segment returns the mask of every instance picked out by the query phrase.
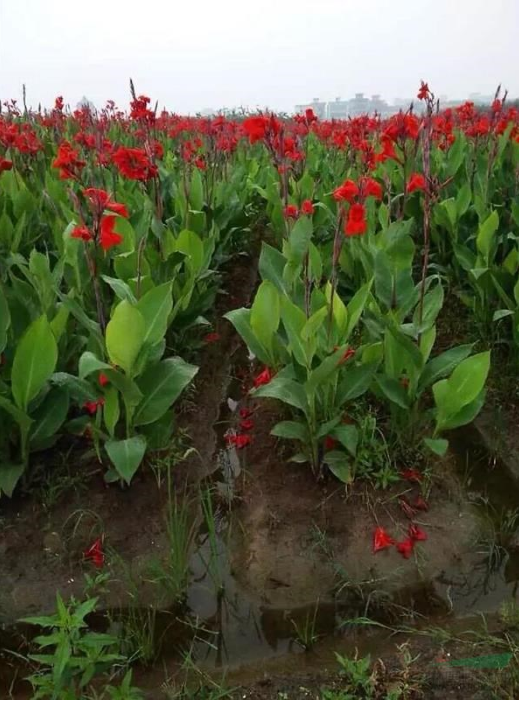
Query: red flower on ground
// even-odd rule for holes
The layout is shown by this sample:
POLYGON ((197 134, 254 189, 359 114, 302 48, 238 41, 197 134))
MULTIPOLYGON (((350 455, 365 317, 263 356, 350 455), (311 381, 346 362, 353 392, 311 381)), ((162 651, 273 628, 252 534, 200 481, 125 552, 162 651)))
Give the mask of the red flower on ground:
POLYGON ((373 537, 373 553, 375 553, 386 548, 387 548, 395 543, 393 538, 385 531, 385 529, 379 526, 375 530, 373 537))
POLYGON ((218 332, 210 332, 204 337, 203 341, 206 343, 214 343, 220 340, 221 336, 218 332))
POLYGON ((252 443, 252 436, 245 434, 227 434, 226 437, 227 444, 230 446, 234 445, 237 449, 241 449, 252 443))
POLYGON ((85 559, 92 561, 95 567, 99 568, 103 566, 105 558, 104 553, 102 547, 102 538, 100 537, 94 541, 94 542, 83 554, 85 559))
POLYGON ((430 91, 427 83, 422 80, 420 88, 417 95, 418 99, 422 100, 426 100, 429 97, 430 91))
POLYGON ((12 169, 13 167, 13 163, 11 160, 5 159, 0 159, 0 175, 3 171, 7 171, 12 169))
POLYGON ((404 558, 409 559, 413 551, 414 545, 414 540, 410 537, 396 544, 397 551, 402 554, 404 558))
POLYGON ((416 511, 408 502, 405 497, 399 499, 399 506, 407 518, 412 519, 415 517, 416 511))
POLYGON ((105 402, 104 398, 100 398, 94 401, 89 401, 85 402, 83 406, 87 411, 88 413, 92 415, 96 413, 98 408, 98 407, 102 407, 105 403, 105 402))
POLYGON ((333 196, 336 201, 344 201, 352 202, 354 198, 358 195, 359 189, 356 183, 352 180, 348 179, 340 186, 333 191, 333 196))
POLYGON ((424 541, 428 539, 426 532, 416 525, 411 523, 408 530, 409 536, 414 541, 424 541))
POLYGON ((301 214, 309 216, 313 215, 314 211, 314 206, 311 201, 312 200, 307 199, 302 202, 301 207, 301 214))
POLYGON ((105 374, 101 372, 98 377, 99 384, 103 387, 107 385, 109 383, 109 379, 108 378, 105 374))
POLYGON ((101 222, 100 244, 104 251, 108 251, 112 247, 122 243, 123 239, 122 235, 114 231, 114 228, 116 220, 116 215, 107 215, 102 217, 101 222))
POLYGON ((240 408, 239 413, 240 417, 244 419, 246 419, 251 416, 253 412, 252 411, 251 409, 244 407, 245 408, 240 408))
POLYGON ((362 204, 356 203, 350 206, 348 214, 348 218, 346 222, 344 231, 347 236, 363 235, 367 229, 367 223, 365 217, 366 215, 364 206, 362 204))
POLYGON ((91 241, 93 237, 90 231, 87 226, 83 225, 76 225, 71 232, 70 236, 73 238, 80 239, 86 242, 91 241))
POLYGON ((413 173, 410 177, 407 186, 407 192, 411 193, 417 190, 425 190, 426 184, 425 179, 423 175, 419 173, 413 173))
POLYGON ((413 503, 413 507, 418 510, 423 511, 428 511, 429 507, 428 504, 421 495, 418 495, 414 501, 413 503))
POLYGON ((296 206, 292 204, 288 204, 284 209, 283 212, 284 216, 286 219, 291 218, 296 219, 298 216, 298 210, 296 206))
POLYGON ((254 427, 254 423, 252 419, 248 418, 241 421, 239 427, 244 431, 249 431, 253 429, 254 427))
POLYGON ((410 469, 405 469, 401 471, 402 478, 411 482, 420 482, 423 480, 423 476, 421 472, 414 468, 408 468, 410 469))
POLYGON ((269 368, 265 367, 263 371, 254 379, 253 384, 255 388, 268 384, 272 380, 273 376, 272 372, 269 368))

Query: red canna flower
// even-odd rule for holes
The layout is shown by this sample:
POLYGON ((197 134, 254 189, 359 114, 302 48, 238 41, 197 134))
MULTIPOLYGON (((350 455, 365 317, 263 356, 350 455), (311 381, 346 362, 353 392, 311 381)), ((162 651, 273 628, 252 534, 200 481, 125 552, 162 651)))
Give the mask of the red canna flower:
POLYGON ((338 442, 335 438, 330 436, 326 436, 324 440, 324 449, 326 452, 334 450, 336 447, 338 442))
POLYGON ((12 161, 7 159, 0 159, 0 175, 3 171, 7 171, 12 169, 13 165, 12 161))
POLYGON ((365 217, 365 209, 363 205, 355 202, 350 208, 348 214, 348 218, 345 225, 344 231, 347 236, 363 235, 367 229, 367 223, 365 217))
POLYGON ((418 99, 422 100, 426 100, 429 96, 430 95, 430 91, 427 83, 422 80, 420 88, 417 95, 418 99))
POLYGON ((428 539, 426 532, 416 525, 414 524, 410 524, 408 532, 410 538, 414 541, 424 541, 428 539))
POLYGON ((254 427, 254 423, 252 419, 248 418, 241 421, 239 427, 244 431, 249 431, 253 429, 254 427))
POLYGON ((203 341, 206 343, 214 343, 221 339, 221 335, 217 332, 210 332, 204 337, 203 341))
POLYGON ((301 214, 309 216, 313 215, 314 211, 314 206, 311 201, 312 200, 307 199, 302 202, 301 207, 301 214))
POLYGON ((265 367, 263 371, 254 379, 253 384, 255 388, 268 384, 272 380, 273 376, 272 372, 269 368, 265 367))
POLYGON ((85 402, 83 406, 87 411, 88 413, 92 415, 96 413, 98 408, 98 407, 102 407, 105 403, 105 399, 101 397, 95 401, 89 401, 85 402))
POLYGON ((373 538, 373 553, 375 553, 386 548, 387 548, 395 543, 393 539, 385 530, 385 529, 379 526, 375 530, 373 538))
POLYGON ((116 215, 107 215, 102 217, 101 222, 100 244, 104 251, 108 251, 112 247, 122 243, 123 239, 122 235, 114 231, 114 228, 116 220, 116 215))
POLYGON ((429 507, 428 504, 421 495, 418 495, 414 501, 413 503, 413 507, 418 510, 423 511, 428 511, 429 507))
POLYGON ((73 228, 71 235, 72 238, 80 239, 86 242, 93 240, 93 237, 89 229, 84 225, 78 225, 73 228))
POLYGON ((404 558, 409 559, 413 551, 414 545, 414 540, 410 537, 396 544, 397 551, 402 554, 404 558))
POLYGON ((86 165, 86 162, 79 159, 78 152, 74 150, 68 141, 64 141, 59 145, 57 155, 52 163, 52 167, 60 169, 60 179, 70 179, 77 178, 80 170, 86 165))
POLYGON ((127 218, 129 215, 126 205, 112 201, 109 194, 104 190, 96 188, 88 188, 83 190, 83 193, 89 201, 94 213, 100 216, 104 210, 109 210, 123 217, 127 218))
POLYGON ((112 160, 121 174, 128 179, 146 181, 158 174, 158 168, 152 163, 143 149, 121 147, 112 155, 112 160))
POLYGON ((85 559, 92 561, 95 567, 99 568, 103 566, 105 558, 102 547, 102 538, 100 537, 94 541, 94 542, 83 554, 85 559))
POLYGON ((288 204, 284 209, 283 211, 285 219, 291 218, 296 219, 298 216, 298 211, 296 206, 292 204, 288 204))
POLYGON ((420 482, 423 480, 423 476, 421 472, 414 468, 408 468, 410 469, 405 469, 401 471, 402 478, 411 482, 420 482))
POLYGON ((193 162, 196 167, 200 170, 206 170, 207 166, 206 162, 202 156, 195 158, 193 162))
POLYGON ((383 195, 383 190, 381 184, 372 178, 366 177, 361 180, 362 193, 364 197, 373 197, 376 199, 381 200, 383 195))
POLYGON ((426 184, 425 179, 423 175, 419 173, 413 173, 410 177, 407 186, 407 192, 411 193, 417 190, 425 190, 426 184))
POLYGON ((102 387, 106 386, 109 382, 109 380, 107 376, 104 373, 100 372, 98 378, 99 383, 102 387))
POLYGON ((357 184, 352 180, 348 179, 340 186, 333 191, 333 196, 336 201, 341 201, 345 200, 351 203, 356 196, 358 195, 359 191, 357 184))
POLYGON ((264 138, 269 121, 268 117, 260 116, 251 116, 244 120, 242 124, 242 128, 249 138, 250 143, 252 144, 264 138))

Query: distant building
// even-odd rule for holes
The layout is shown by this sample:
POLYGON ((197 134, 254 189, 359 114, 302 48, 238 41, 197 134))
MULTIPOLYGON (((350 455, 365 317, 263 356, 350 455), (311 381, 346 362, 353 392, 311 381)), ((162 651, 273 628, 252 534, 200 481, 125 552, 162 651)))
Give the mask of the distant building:
POLYGON ((305 110, 311 108, 316 116, 321 119, 326 119, 326 112, 327 104, 326 102, 322 102, 317 98, 312 98, 312 101, 309 103, 301 105, 296 105, 295 110, 296 114, 301 114, 305 112, 305 110))
POLYGON ((349 116, 348 109, 349 101, 343 100, 339 97, 336 97, 334 101, 327 103, 327 115, 328 119, 345 119, 349 116))

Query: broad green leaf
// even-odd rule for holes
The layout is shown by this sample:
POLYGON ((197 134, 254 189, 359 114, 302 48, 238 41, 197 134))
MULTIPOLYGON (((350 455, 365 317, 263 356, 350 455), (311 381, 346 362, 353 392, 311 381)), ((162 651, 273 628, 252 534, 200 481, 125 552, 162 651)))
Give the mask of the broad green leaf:
POLYGON ((272 364, 272 359, 269 352, 256 337, 250 325, 250 320, 251 310, 244 308, 240 308, 229 312, 224 315, 224 318, 228 319, 233 325, 238 333, 242 338, 250 351, 254 354, 254 356, 267 365, 272 364))
POLYGON ((307 402, 305 393, 303 387, 295 381, 287 378, 274 377, 268 384, 260 387, 253 392, 253 397, 270 397, 281 401, 305 412, 307 411, 307 402))
POLYGON ((128 301, 124 300, 118 304, 106 329, 106 346, 111 363, 121 367, 127 374, 131 375, 133 366, 144 342, 146 331, 146 324, 142 315, 137 308, 131 305, 128 301))
POLYGON ((5 349, 7 342, 7 333, 10 326, 11 319, 10 314, 9 308, 3 290, 2 286, 0 284, 0 353, 5 349))
POLYGON ((0 463, 0 496, 4 494, 11 498, 17 483, 24 472, 24 468, 23 464, 0 463))
POLYGON ((304 258, 308 252, 313 230, 312 218, 307 217, 299 217, 289 235, 289 252, 290 262, 296 264, 302 264, 304 258))
POLYGON ((56 341, 49 323, 44 314, 29 326, 18 345, 14 357, 11 378, 13 396, 18 407, 26 411, 30 402, 39 392, 55 370, 58 353, 56 341))
POLYGON ((440 456, 444 456, 449 446, 449 442, 445 439, 440 439, 424 438, 424 442, 429 449, 435 454, 440 456))
POLYGON ((488 265, 490 260, 490 254, 492 247, 492 242, 499 225, 499 216, 497 210, 494 210, 485 220, 480 226, 476 240, 477 249, 481 253, 488 265))
POLYGON ((286 293, 286 287, 284 282, 283 273, 287 261, 281 252, 277 249, 263 242, 258 265, 260 274, 263 280, 268 280, 272 282, 281 293, 286 293))
POLYGON ((92 373, 98 371, 111 370, 114 368, 106 363, 98 359, 96 355, 89 351, 85 351, 80 357, 78 366, 79 378, 83 379, 92 373))
POLYGON ((104 397, 103 416, 106 427, 111 437, 113 437, 116 426, 120 416, 119 393, 115 387, 108 387, 104 393, 104 397))
POLYGON ((198 372, 198 367, 187 363, 177 356, 162 361, 155 365, 149 367, 138 380, 138 385, 144 397, 137 408, 134 417, 134 425, 145 425, 156 421, 167 411, 198 372))
POLYGON ((377 375, 375 378, 378 386, 386 398, 391 402, 404 409, 408 409, 409 404, 405 389, 402 386, 396 379, 388 377, 384 375, 377 375))
POLYGON ((341 379, 337 393, 337 401, 340 406, 359 397, 367 391, 371 383, 376 367, 377 363, 363 363, 362 365, 350 368, 341 372, 341 379))
POLYGON ((35 443, 53 436, 56 434, 66 419, 69 407, 69 395, 66 389, 58 387, 53 387, 49 392, 42 403, 33 414, 34 423, 31 428, 30 439, 31 443, 35 443))
POLYGON ((362 314, 372 286, 372 281, 369 281, 357 291, 347 306, 347 316, 348 316, 346 337, 344 341, 348 339, 358 322, 362 314))
POLYGON ((146 442, 144 438, 140 436, 136 436, 123 440, 110 440, 105 443, 105 449, 117 472, 122 479, 129 485, 131 480, 141 463, 144 457, 146 449, 146 442))
POLYGON ((138 302, 136 306, 137 310, 141 313, 145 323, 145 330, 143 344, 149 345, 153 345, 162 340, 166 333, 168 325, 168 319, 173 307, 172 288, 172 283, 168 282, 153 288, 146 293, 138 302))
POLYGON ((110 287, 117 296, 119 300, 126 300, 134 305, 137 301, 132 291, 127 283, 120 279, 107 276, 108 275, 102 275, 101 277, 110 287))
POLYGON ((340 451, 331 451, 324 454, 324 459, 323 459, 332 473, 342 482, 346 485, 352 481, 352 477, 350 464, 346 454, 340 451))
POLYGON ((280 319, 280 303, 279 294, 274 284, 269 281, 263 281, 259 287, 252 305, 250 315, 250 325, 255 336, 263 346, 272 353, 272 343, 273 337, 279 327, 280 319))
POLYGON ((420 377, 419 385, 420 391, 444 377, 450 374, 463 360, 469 356, 473 348, 473 344, 466 344, 448 350, 430 360, 426 365, 420 377))
POLYGON ((352 425, 340 424, 333 429, 331 436, 339 440, 341 444, 345 447, 352 456, 355 457, 357 448, 358 438, 358 430, 356 426, 352 425))
POLYGON ((296 421, 281 421, 276 424, 271 431, 271 434, 278 437, 291 440, 298 440, 304 443, 308 442, 309 438, 308 428, 305 423, 296 421))

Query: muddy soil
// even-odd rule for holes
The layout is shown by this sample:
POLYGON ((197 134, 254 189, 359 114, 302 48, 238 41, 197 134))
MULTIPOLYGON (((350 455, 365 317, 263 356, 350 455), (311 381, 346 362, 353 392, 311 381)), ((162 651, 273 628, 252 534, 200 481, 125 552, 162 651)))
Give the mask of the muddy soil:
POLYGON ((429 511, 417 511, 413 520, 427 535, 427 541, 418 542, 411 558, 407 559, 393 547, 373 553, 373 535, 376 527, 381 526, 397 541, 405 540, 411 522, 402 511, 398 500, 405 499, 412 504, 421 491, 419 484, 403 480, 390 489, 376 490, 360 482, 347 490, 331 477, 317 482, 308 467, 286 462, 281 445, 268 432, 278 419, 273 409, 264 404, 255 413, 255 443, 244 451, 244 462, 247 467, 242 488, 242 502, 235 515, 241 526, 241 537, 232 555, 235 578, 266 606, 283 607, 345 599, 380 591, 400 604, 430 610, 434 605, 449 609, 451 604, 443 597, 441 584, 433 584, 454 568, 460 574, 471 571, 475 563, 474 546, 480 530, 477 515, 465 495, 448 460, 436 467, 434 483, 428 497, 429 511))
MULTIPOLYGON (((56 460, 56 475, 40 485, 33 486, 29 494, 0 502, 0 623, 12 624, 21 617, 53 611, 57 590, 65 598, 82 593, 85 584, 84 571, 95 574, 92 566, 84 561, 83 554, 98 536, 103 536, 111 580, 103 604, 107 606, 124 606, 129 600, 129 580, 138 588, 141 604, 156 604, 157 592, 149 583, 148 570, 150 562, 160 557, 167 547, 164 512, 167 496, 164 475, 160 485, 149 465, 138 471, 130 488, 104 484, 103 475, 107 467, 84 457, 85 447, 66 446, 59 465, 55 453, 49 460, 56 460), (67 490, 67 483, 75 487, 67 490)), ((232 272, 225 284, 226 289, 217 300, 214 330, 220 334, 219 340, 206 346, 197 360, 200 370, 195 379, 195 393, 181 400, 178 423, 187 436, 187 445, 195 449, 173 474, 175 484, 180 488, 187 482, 195 482, 212 470, 212 460, 216 444, 216 435, 213 426, 219 414, 221 399, 229 379, 229 368, 240 341, 231 325, 221 318, 225 311, 248 303, 256 282, 256 273, 250 257, 242 256, 232 262, 232 272)))

